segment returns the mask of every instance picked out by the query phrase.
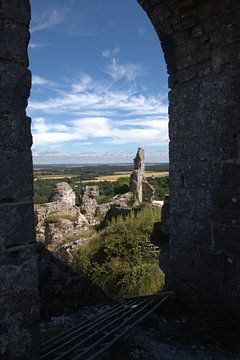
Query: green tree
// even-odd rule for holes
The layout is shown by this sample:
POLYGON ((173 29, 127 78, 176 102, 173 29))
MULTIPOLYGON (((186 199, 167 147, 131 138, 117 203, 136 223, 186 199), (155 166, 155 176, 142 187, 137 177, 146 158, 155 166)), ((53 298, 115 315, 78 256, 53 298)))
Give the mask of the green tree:
POLYGON ((114 193, 115 195, 119 194, 123 194, 129 191, 130 187, 129 188, 130 178, 128 177, 121 177, 117 179, 117 180, 114 184, 114 193))

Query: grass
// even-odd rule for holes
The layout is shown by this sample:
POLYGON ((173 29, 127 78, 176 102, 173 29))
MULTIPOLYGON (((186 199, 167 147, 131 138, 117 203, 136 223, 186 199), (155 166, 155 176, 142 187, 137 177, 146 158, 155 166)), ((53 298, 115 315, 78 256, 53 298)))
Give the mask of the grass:
POLYGON ((73 253, 73 265, 80 270, 87 274, 89 278, 100 286, 111 296, 116 298, 121 297, 134 296, 152 294, 160 291, 164 283, 164 275, 159 267, 159 254, 155 252, 149 247, 153 225, 153 223, 159 220, 160 214, 157 208, 146 207, 136 214, 132 213, 124 219, 121 217, 112 220, 106 228, 98 233, 94 239, 73 253))
POLYGON ((77 220, 77 217, 75 216, 69 215, 67 214, 63 216, 60 216, 56 214, 51 214, 46 218, 44 220, 44 225, 47 226, 49 224, 59 223, 60 221, 66 219, 66 220, 75 221, 77 220))
POLYGON ((69 174, 71 175, 57 175, 51 174, 49 175, 35 175, 34 181, 37 181, 38 179, 45 180, 51 180, 49 179, 55 180, 59 180, 68 178, 69 179, 80 176, 78 175, 69 174))
POLYGON ((55 214, 52 214, 50 215, 46 218, 44 220, 44 225, 47 226, 49 224, 59 223, 61 219, 61 217, 55 214))

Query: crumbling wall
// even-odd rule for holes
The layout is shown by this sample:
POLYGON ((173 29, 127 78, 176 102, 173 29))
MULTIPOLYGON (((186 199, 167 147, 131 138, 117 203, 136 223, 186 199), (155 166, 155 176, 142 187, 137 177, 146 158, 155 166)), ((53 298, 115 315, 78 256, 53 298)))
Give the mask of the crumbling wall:
POLYGON ((162 254, 161 262, 164 266, 168 286, 174 290, 178 290, 184 299, 191 303, 197 299, 200 303, 220 305, 240 315, 239 299, 240 295, 240 258, 240 140, 240 70, 240 34, 239 30, 240 4, 238 0, 138 0, 152 21, 158 35, 165 55, 169 80, 170 187, 169 211, 170 215, 170 240, 167 248, 162 254))
POLYGON ((30 128, 30 119, 26 117, 26 108, 31 85, 31 74, 28 68, 27 48, 29 39, 30 6, 28 0, 0 0, 0 138, 0 269, 0 360, 25 359, 38 359, 38 338, 37 325, 39 313, 38 286, 38 270, 34 231, 34 222, 32 198, 32 175, 33 177, 31 150, 32 139, 30 128))
POLYGON ((136 199, 138 203, 142 203, 144 201, 148 202, 152 202, 153 198, 154 198, 155 190, 153 186, 148 182, 145 176, 145 156, 144 149, 139 147, 135 158, 134 159, 134 169, 130 177, 130 191, 134 193, 136 197, 136 199))
POLYGON ((76 195, 69 184, 65 182, 60 182, 56 184, 50 196, 49 202, 61 202, 67 204, 71 206, 75 206, 76 204, 76 195))

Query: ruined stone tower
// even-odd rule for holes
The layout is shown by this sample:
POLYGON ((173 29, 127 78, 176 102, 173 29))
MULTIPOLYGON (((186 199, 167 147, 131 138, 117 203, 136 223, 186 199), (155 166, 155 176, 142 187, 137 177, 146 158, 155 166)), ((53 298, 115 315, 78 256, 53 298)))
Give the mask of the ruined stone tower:
POLYGON ((130 191, 136 194, 136 200, 140 203, 144 202, 142 201, 151 202, 152 200, 154 195, 155 189, 150 185, 145 177, 145 165, 144 161, 145 156, 143 148, 138 148, 138 150, 136 156, 134 160, 134 169, 130 177, 130 191))

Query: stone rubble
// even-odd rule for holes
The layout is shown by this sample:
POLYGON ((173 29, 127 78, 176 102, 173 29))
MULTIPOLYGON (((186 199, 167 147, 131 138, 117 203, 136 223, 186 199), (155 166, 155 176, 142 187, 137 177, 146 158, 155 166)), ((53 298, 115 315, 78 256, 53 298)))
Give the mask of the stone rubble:
POLYGON ((81 191, 80 202, 80 209, 82 213, 87 219, 91 225, 95 225, 96 223, 96 219, 94 219, 96 215, 96 210, 98 206, 97 200, 97 196, 99 196, 99 187, 97 186, 84 186, 86 187, 82 187, 81 191))
POLYGON ((76 199, 75 194, 69 185, 66 183, 61 182, 56 184, 50 197, 51 202, 44 204, 35 210, 36 229, 37 239, 45 244, 49 250, 53 251, 57 256, 63 244, 70 238, 76 238, 89 229, 90 225, 87 219, 81 212, 79 207, 75 205, 76 199))
POLYGON ((56 184, 53 190, 49 200, 51 202, 59 202, 68 204, 74 206, 76 205, 76 196, 74 192, 68 183, 64 182, 60 182, 56 184))

